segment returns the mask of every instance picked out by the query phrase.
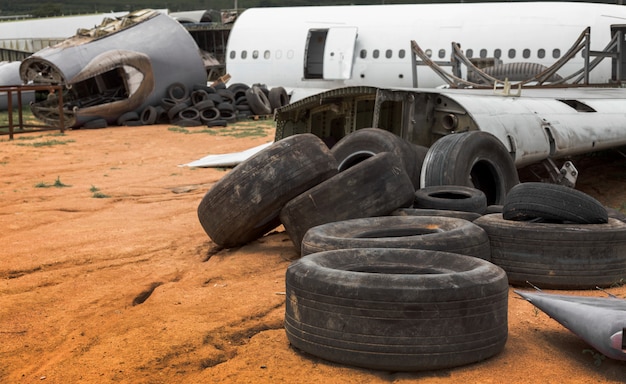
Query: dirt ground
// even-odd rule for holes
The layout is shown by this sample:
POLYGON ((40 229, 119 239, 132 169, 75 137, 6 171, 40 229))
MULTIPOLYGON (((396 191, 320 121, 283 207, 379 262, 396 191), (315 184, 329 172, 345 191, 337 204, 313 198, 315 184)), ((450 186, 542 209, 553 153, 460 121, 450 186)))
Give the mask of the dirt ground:
MULTIPOLYGON (((178 167, 208 154, 239 151, 273 140, 272 125, 255 123, 225 129, 175 128, 166 125, 67 131, 63 136, 51 132, 22 134, 12 141, 0 135, 0 383, 96 383, 111 382, 138 383, 410 383, 626 383, 626 362, 603 359, 583 341, 509 290, 509 336, 504 351, 487 361, 447 370, 412 373, 396 373, 359 369, 323 361, 291 349, 283 329, 285 268, 299 256, 286 234, 280 229, 243 247, 218 251, 200 226, 195 210, 204 194, 227 170, 178 167)), ((615 152, 578 159, 579 187, 612 208, 626 208, 626 158, 615 152)), ((626 297, 626 285, 607 290, 620 297, 626 297)), ((601 291, 585 291, 580 294, 606 296, 601 291)))

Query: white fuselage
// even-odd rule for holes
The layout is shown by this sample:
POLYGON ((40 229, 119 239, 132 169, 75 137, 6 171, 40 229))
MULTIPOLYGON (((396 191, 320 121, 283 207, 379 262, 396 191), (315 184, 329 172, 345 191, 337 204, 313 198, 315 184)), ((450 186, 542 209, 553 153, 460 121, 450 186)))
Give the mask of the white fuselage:
MULTIPOLYGON (((232 82, 257 83, 294 89, 305 88, 323 90, 346 86, 415 87, 435 87, 445 84, 428 66, 418 66, 414 76, 410 41, 414 39, 424 51, 431 52, 432 60, 449 61, 451 56, 451 42, 459 43, 468 58, 497 57, 504 63, 519 62, 537 63, 549 66, 566 53, 586 27, 591 27, 591 50, 603 50, 611 38, 610 25, 626 23, 626 6, 584 3, 549 2, 509 3, 471 3, 438 4, 256 8, 244 11, 237 20, 229 36, 226 67, 232 82)), ((611 77, 610 59, 604 62, 591 73, 591 83, 606 83, 611 77)), ((558 72, 565 76, 583 67, 583 54, 579 54, 558 72)))

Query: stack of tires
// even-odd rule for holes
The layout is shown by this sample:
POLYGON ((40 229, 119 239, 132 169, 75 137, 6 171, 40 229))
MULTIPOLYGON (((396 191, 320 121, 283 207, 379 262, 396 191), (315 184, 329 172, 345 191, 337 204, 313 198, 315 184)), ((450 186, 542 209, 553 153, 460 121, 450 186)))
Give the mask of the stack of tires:
POLYGON ((626 275, 626 224, 622 221, 609 216, 605 207, 592 197, 574 189, 554 184, 528 182, 517 185, 508 194, 501 213, 488 214, 473 221, 487 232, 491 245, 491 261, 506 270, 511 285, 526 285, 530 283, 541 288, 564 289, 591 289, 597 287, 606 287, 622 282, 626 275))
POLYGON ((454 367, 487 359, 502 350, 507 338, 508 281, 504 270, 488 261, 491 253, 489 239, 484 230, 470 221, 454 215, 471 214, 472 219, 486 211, 486 196, 480 191, 465 187, 447 186, 442 191, 431 188, 421 197, 420 174, 427 149, 412 144, 384 130, 365 128, 346 136, 330 149, 316 136, 309 134, 294 135, 279 141, 240 164, 221 179, 206 193, 198 207, 199 222, 214 242, 223 247, 239 246, 260 237, 282 223, 288 235, 303 257, 290 265, 286 273, 286 302, 285 327, 289 341, 296 348, 328 360, 373 369, 411 371, 454 367), (454 203, 450 206, 442 205, 442 200, 454 203))
MULTIPOLYGON (((132 126, 162 124, 174 124, 180 126, 226 126, 235 122, 248 119, 252 116, 270 115, 278 108, 288 104, 289 100, 288 94, 283 87, 274 87, 270 89, 263 85, 257 84, 251 86, 241 83, 236 83, 229 85, 218 83, 214 86, 200 84, 189 87, 182 83, 173 83, 167 87, 166 94, 159 104, 146 107, 139 113, 135 111, 130 111, 118 117, 116 123, 120 126, 132 126)), ((98 119, 84 124, 84 128, 102 128, 107 126, 106 120, 98 119)))

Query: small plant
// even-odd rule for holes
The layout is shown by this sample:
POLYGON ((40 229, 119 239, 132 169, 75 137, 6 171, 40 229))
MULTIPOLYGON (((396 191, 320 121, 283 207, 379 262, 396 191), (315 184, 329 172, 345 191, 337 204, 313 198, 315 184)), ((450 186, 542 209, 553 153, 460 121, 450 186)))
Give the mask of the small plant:
POLYGON ((90 192, 92 192, 92 197, 95 198, 109 198, 110 196, 103 193, 96 187, 92 185, 90 189, 90 192))
POLYGON ((187 134, 190 133, 189 130, 181 127, 169 127, 168 130, 169 131, 183 133, 187 134))
POLYGON ((67 187, 71 187, 71 185, 64 184, 64 183, 60 181, 60 177, 58 176, 53 185, 55 187, 60 188, 67 187))
POLYGON ((581 352, 584 354, 587 353, 591 354, 594 359, 594 365, 599 367, 606 358, 604 355, 594 350, 590 349, 585 349, 581 352))
POLYGON ((27 143, 18 143, 15 145, 21 146, 25 146, 42 147, 46 146, 63 145, 68 144, 66 143, 74 142, 74 140, 72 140, 62 141, 54 139, 52 140, 48 140, 39 142, 27 143))
POLYGON ((59 175, 56 180, 52 184, 48 184, 44 182, 40 182, 34 185, 35 188, 45 188, 54 187, 58 188, 71 187, 71 185, 66 184, 61 181, 59 175))

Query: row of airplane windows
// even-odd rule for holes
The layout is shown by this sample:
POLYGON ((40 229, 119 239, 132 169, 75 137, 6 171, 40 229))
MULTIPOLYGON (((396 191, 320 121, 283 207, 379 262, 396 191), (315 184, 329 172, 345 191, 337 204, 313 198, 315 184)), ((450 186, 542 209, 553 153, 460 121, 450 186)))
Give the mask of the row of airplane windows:
MULTIPOLYGON (((488 53, 487 49, 479 49, 477 58, 488 58, 488 53)), ((507 58, 514 59, 517 55, 517 49, 509 49, 507 52, 507 58)), ((530 49, 522 49, 521 56, 525 59, 530 58, 532 53, 530 49)), ((536 53, 536 57, 542 59, 546 57, 546 49, 538 49, 536 53)), ((561 50, 557 48, 552 50, 552 58, 557 59, 561 57, 561 50)), ((447 52, 445 49, 439 49, 437 53, 438 58, 442 59, 446 58, 447 52)), ((492 56, 498 59, 502 58, 502 49, 495 49, 492 56)), ((372 58, 377 59, 381 57, 381 51, 376 49, 371 52, 372 58)), ((384 51, 384 57, 389 59, 393 58, 393 52, 390 48, 384 51)), ((362 49, 359 53, 360 59, 366 59, 368 55, 367 49, 362 49)), ((465 55, 469 58, 474 58, 474 50, 470 48, 465 51, 465 55)), ((397 58, 403 59, 406 55, 406 51, 402 49, 397 52, 397 58)), ((251 53, 252 59, 259 59, 259 51, 254 49, 251 53)), ((245 60, 248 56, 248 51, 242 50, 240 53, 240 58, 245 60)), ((266 50, 263 54, 263 59, 270 59, 271 55, 270 51, 266 50)), ((230 59, 235 59, 237 55, 236 51, 230 51, 229 55, 230 59)), ((433 52, 430 48, 425 51, 429 58, 433 56, 433 52)), ((282 56, 282 52, 276 51, 276 58, 280 59, 282 56)), ((293 57, 293 51, 287 51, 287 58, 293 57)))

